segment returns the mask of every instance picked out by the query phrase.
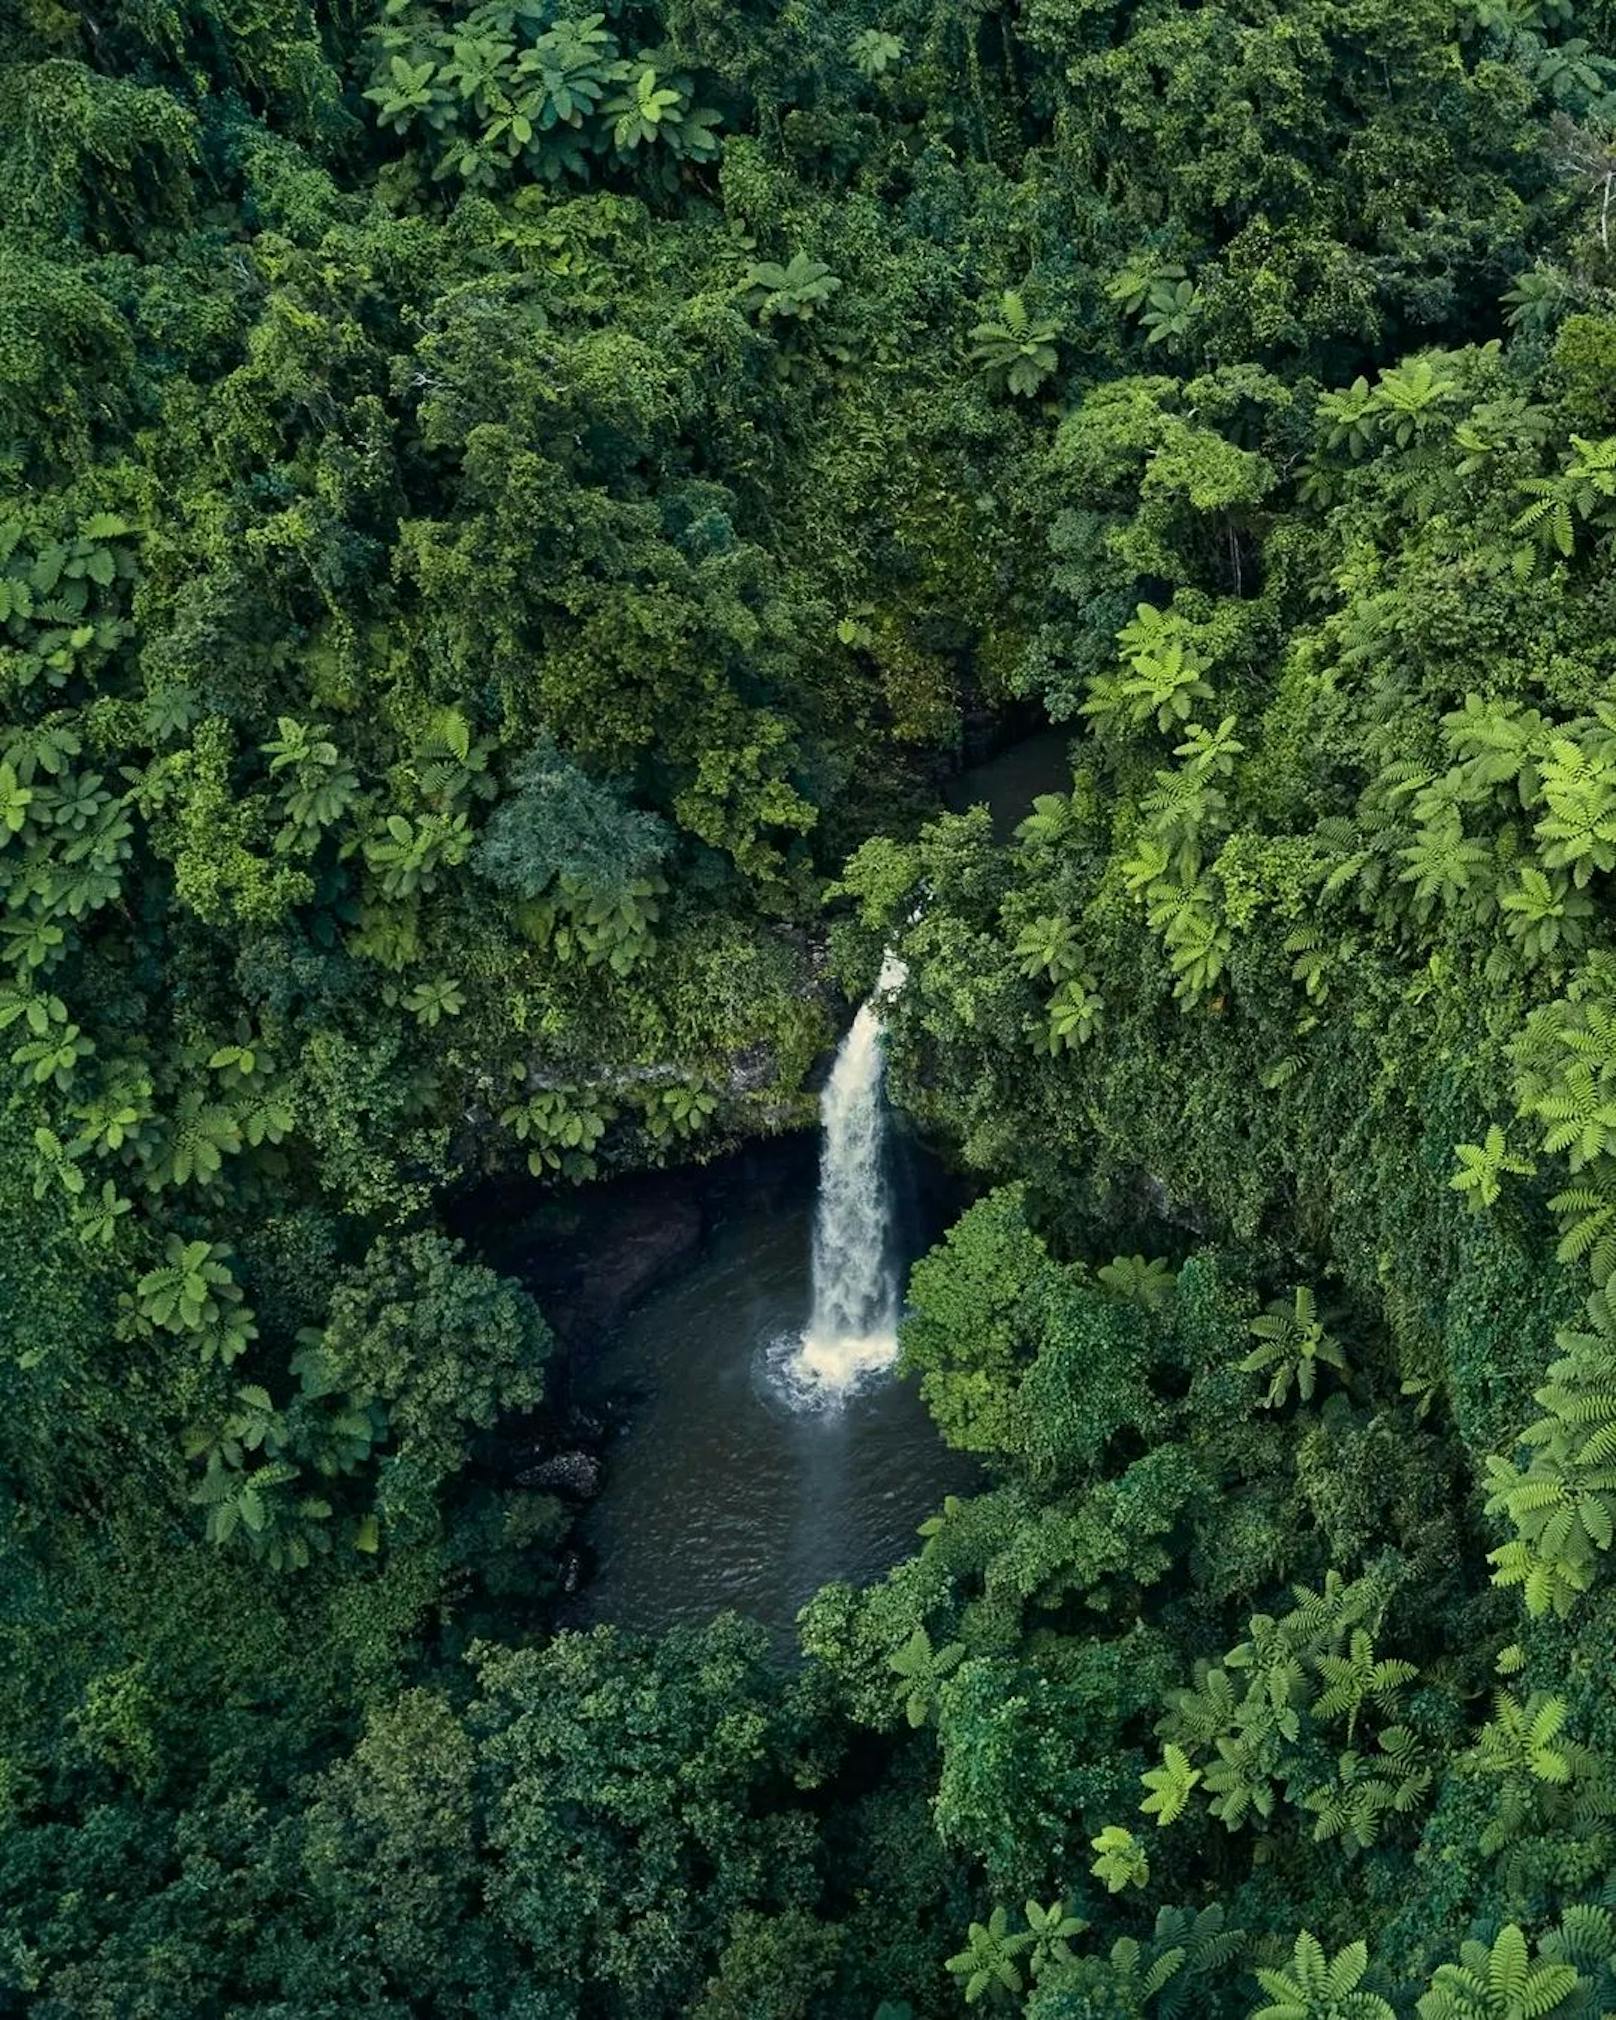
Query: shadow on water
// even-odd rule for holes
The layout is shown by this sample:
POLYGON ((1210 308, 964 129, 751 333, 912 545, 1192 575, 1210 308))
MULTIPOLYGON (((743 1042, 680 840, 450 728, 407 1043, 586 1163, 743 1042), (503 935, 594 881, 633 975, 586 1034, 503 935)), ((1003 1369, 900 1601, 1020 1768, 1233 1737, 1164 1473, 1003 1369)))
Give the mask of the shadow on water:
MULTIPOLYGON (((731 1197, 696 1264, 634 1311, 578 1375, 578 1400, 622 1414, 625 1426, 610 1450, 607 1490, 589 1510, 581 1530, 597 1568, 571 1609, 574 1624, 604 1620, 655 1631, 733 1608, 764 1622, 781 1653, 792 1648, 795 1612, 826 1581, 875 1579, 914 1547, 915 1529, 949 1492, 970 1492, 980 1481, 975 1464, 943 1447, 913 1385, 887 1373, 829 1408, 795 1407, 780 1364, 796 1345, 809 1309, 813 1173, 769 1206, 731 1197)), ((945 1218, 936 1183, 909 1194, 908 1258, 937 1235, 945 1218)))

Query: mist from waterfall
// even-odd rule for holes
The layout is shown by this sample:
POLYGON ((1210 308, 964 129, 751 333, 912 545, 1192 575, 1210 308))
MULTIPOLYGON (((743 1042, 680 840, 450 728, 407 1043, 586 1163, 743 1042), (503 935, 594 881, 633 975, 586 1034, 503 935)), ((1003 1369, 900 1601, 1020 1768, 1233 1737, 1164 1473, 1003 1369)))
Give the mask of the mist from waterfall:
POLYGON ((836 1400, 893 1363, 897 1351, 898 1291, 884 1093, 885 1048, 881 1008, 907 977, 904 964, 889 951, 871 998, 861 1006, 837 1053, 821 1099, 821 1153, 812 1256, 812 1304, 808 1325, 784 1369, 788 1382, 804 1402, 836 1400))

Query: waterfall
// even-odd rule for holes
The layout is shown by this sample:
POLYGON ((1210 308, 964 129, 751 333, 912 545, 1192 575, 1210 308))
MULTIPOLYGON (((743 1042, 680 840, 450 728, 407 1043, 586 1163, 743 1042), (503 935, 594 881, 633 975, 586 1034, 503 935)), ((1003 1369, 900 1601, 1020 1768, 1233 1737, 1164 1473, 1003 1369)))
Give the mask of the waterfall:
POLYGON ((871 998, 862 1005, 839 1049, 821 1099, 822 1142, 812 1258, 812 1308, 808 1324, 789 1369, 797 1387, 823 1397, 843 1394, 866 1376, 892 1364, 897 1350, 898 1286, 892 1243, 892 1201, 887 1165, 887 1119, 883 1093, 885 1059, 881 1005, 906 979, 905 965, 889 951, 871 998))

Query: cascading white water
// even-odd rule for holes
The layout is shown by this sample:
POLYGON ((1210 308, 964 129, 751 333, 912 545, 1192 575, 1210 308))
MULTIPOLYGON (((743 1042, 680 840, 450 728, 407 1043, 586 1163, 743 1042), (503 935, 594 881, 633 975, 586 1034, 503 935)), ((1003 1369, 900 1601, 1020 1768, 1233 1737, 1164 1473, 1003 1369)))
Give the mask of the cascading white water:
POLYGON ((861 1007, 839 1049, 821 1099, 822 1143, 812 1259, 812 1308, 808 1325, 787 1367, 790 1384, 807 1400, 831 1400, 892 1363, 897 1351, 898 1290, 892 1244, 892 1203, 887 1169, 882 1004, 906 979, 905 965, 889 951, 871 998, 861 1007))

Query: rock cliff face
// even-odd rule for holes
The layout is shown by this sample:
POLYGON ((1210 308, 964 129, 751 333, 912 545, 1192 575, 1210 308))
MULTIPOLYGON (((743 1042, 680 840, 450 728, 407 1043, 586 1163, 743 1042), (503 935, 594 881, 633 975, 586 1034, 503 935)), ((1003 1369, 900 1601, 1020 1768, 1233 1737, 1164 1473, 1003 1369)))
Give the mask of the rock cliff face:
MULTIPOLYGON (((604 1125, 604 1134, 591 1145, 590 1160, 599 1172, 623 1177, 636 1172, 656 1172, 665 1157, 711 1162, 762 1139, 814 1126, 817 1085, 854 1010, 829 970, 826 938, 783 928, 768 937, 788 943, 794 962, 772 1000, 777 1012, 764 1032, 723 1052, 644 1061, 549 1056, 538 1048, 523 1062, 525 1094, 561 1096, 591 1108, 604 1125), (664 1090, 695 1088, 714 1098, 703 1124, 691 1135, 672 1139, 649 1125, 648 1113, 664 1090)), ((486 1173, 491 1184, 501 1186, 526 1166, 527 1149, 499 1119, 509 1097, 509 1084, 486 1073, 453 1124, 448 1158, 467 1173, 486 1173)))
POLYGON ((638 1174, 588 1190, 576 1211, 571 1213, 573 1240, 557 1230, 558 1238, 537 1243, 520 1261, 521 1271, 560 1338, 572 1353, 587 1349, 591 1341, 614 1329, 636 1302, 698 1254, 706 1225, 699 1171, 638 1174))
MULTIPOLYGON (((609 1485, 610 1447, 634 1399, 624 1397, 588 1404, 577 1374, 641 1301, 696 1260, 710 1231, 737 1199, 771 1208, 812 1176, 817 1157, 817 1132, 801 1129, 792 1135, 760 1139, 707 1164, 623 1176, 562 1191, 516 1177, 487 1181, 457 1201, 453 1224, 496 1268, 520 1280, 537 1300, 561 1347, 547 1371, 545 1402, 536 1409, 502 1421, 486 1443, 483 1464, 502 1486, 549 1498, 574 1519, 609 1485)), ((555 1556, 555 1580, 562 1597, 575 1597, 592 1576, 589 1547, 574 1536, 555 1556)))

